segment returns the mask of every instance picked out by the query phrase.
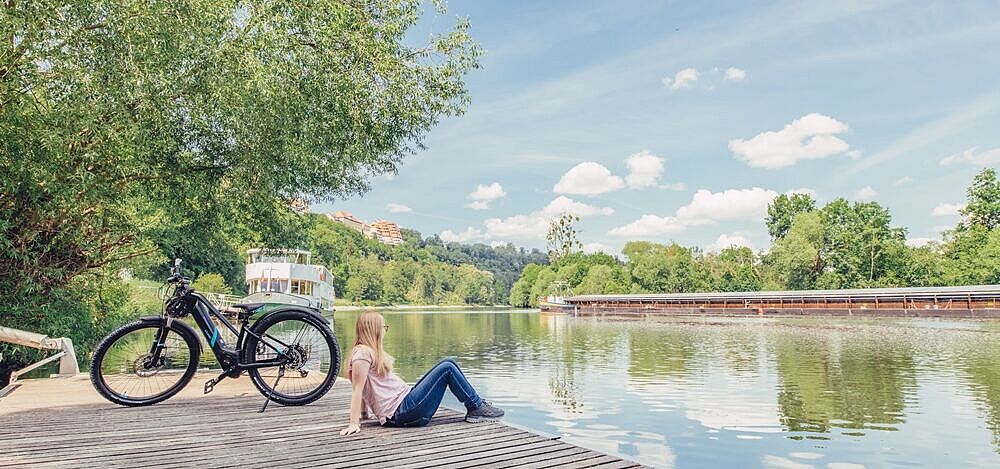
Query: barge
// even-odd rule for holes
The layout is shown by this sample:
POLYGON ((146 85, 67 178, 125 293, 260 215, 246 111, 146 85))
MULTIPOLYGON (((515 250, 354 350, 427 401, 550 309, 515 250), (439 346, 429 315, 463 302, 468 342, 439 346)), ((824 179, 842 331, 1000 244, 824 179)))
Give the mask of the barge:
POLYGON ((564 299, 573 316, 607 316, 640 317, 664 315, 782 316, 940 317, 961 318, 1000 318, 1000 285, 819 290, 693 293, 601 295, 576 295, 564 299))

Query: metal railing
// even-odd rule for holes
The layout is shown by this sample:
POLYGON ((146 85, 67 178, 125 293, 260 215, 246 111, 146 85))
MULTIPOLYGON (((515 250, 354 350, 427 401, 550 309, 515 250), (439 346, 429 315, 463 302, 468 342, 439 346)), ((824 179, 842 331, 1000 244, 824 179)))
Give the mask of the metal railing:
POLYGON ((7 386, 0 390, 0 397, 4 396, 16 387, 15 382, 20 376, 56 360, 60 360, 59 375, 75 375, 79 373, 79 368, 73 343, 70 338, 52 338, 41 334, 0 326, 0 341, 43 350, 58 350, 59 352, 21 369, 12 372, 7 386))
POLYGON ((210 302, 220 310, 227 308, 237 303, 241 300, 241 297, 235 295, 231 295, 219 293, 204 292, 199 292, 210 302))

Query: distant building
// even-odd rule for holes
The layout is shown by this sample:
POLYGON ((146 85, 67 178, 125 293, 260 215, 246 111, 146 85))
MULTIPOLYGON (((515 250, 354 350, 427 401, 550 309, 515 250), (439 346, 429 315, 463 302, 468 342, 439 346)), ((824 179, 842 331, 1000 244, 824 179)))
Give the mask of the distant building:
POLYGON ((331 220, 343 224, 360 232, 368 238, 374 238, 385 244, 394 245, 402 244, 404 240, 398 225, 392 222, 384 220, 378 220, 369 224, 350 213, 345 211, 337 211, 333 213, 325 215, 331 220))
POLYGON ((325 215, 331 220, 343 224, 360 232, 365 236, 369 238, 374 238, 376 234, 372 226, 348 212, 344 211, 337 211, 331 214, 329 213, 325 215))
POLYGON ((389 221, 382 220, 378 220, 370 224, 380 242, 391 245, 397 245, 402 244, 404 240, 397 224, 389 221))

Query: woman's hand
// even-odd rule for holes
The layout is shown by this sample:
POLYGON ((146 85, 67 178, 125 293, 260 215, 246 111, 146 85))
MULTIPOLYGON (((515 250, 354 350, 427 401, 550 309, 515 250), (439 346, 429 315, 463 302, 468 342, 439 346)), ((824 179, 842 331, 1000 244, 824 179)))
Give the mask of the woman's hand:
POLYGON ((347 427, 341 430, 340 433, 341 436, 346 436, 360 432, 360 425, 352 423, 347 427))

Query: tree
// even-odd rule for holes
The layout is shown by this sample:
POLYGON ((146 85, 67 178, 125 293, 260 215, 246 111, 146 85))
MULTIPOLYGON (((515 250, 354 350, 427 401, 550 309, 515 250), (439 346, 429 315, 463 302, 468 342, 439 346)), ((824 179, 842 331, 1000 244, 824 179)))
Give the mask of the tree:
POLYGON ((781 194, 768 205, 768 215, 765 221, 772 240, 775 240, 784 237, 790 228, 795 217, 799 214, 815 210, 815 201, 810 195, 802 193, 781 194))
POLYGON ((372 258, 366 258, 354 262, 350 267, 350 277, 347 281, 345 295, 353 301, 360 302, 372 302, 380 300, 383 294, 383 288, 382 279, 379 270, 379 265, 376 259, 372 258))
POLYGON ((806 212, 796 216, 788 232, 773 245, 766 259, 770 267, 770 280, 765 289, 774 290, 786 289, 795 290, 814 288, 816 282, 824 270, 824 262, 821 255, 824 244, 823 218, 816 212, 806 212))
POLYGON ((220 275, 216 273, 207 272, 199 275, 193 283, 192 281, 192 286, 196 291, 205 292, 227 294, 232 294, 232 289, 226 283, 225 279, 220 275))
POLYGON ((586 275, 582 280, 579 285, 573 288, 574 292, 578 294, 612 294, 625 293, 626 289, 623 280, 623 274, 620 268, 606 265, 594 265, 588 270, 586 275))
POLYGON ((550 259, 553 263, 561 257, 568 255, 577 250, 582 250, 582 244, 577 237, 578 233, 574 226, 576 222, 580 222, 580 217, 569 214, 563 214, 558 218, 550 222, 548 232, 546 236, 549 246, 549 253, 550 259))
POLYGON ((706 289, 710 291, 737 292, 742 291, 756 291, 762 289, 762 281, 757 264, 758 260, 750 248, 733 246, 725 249, 716 254, 709 254, 698 259, 709 276, 709 284, 706 289))
POLYGON ((992 168, 986 168, 976 175, 967 190, 967 205, 961 212, 967 219, 968 223, 981 225, 991 230, 1000 226, 1000 181, 997 177, 996 171, 992 168))
MULTIPOLYGON (((370 176, 394 172, 405 156, 422 147, 425 135, 442 117, 461 114, 470 102, 463 75, 477 66, 480 49, 470 38, 466 19, 423 43, 413 44, 412 28, 421 19, 422 3, 379 0, 364 2, 237 3, 218 0, 184 0, 161 2, 55 0, 51 2, 5 2, 0 10, 0 100, 0 294, 12 301, 0 307, 0 317, 12 314, 11 305, 41 311, 4 324, 53 335, 44 306, 64 288, 84 302, 103 295, 94 286, 114 287, 113 272, 139 258, 166 260, 181 251, 212 252, 198 244, 198 233, 176 227, 208 226, 225 231, 228 245, 263 244, 276 248, 294 244, 291 202, 360 194, 367 190, 370 176)), ((110 316, 110 311, 94 311, 95 320, 110 316)), ((84 353, 92 337, 79 341, 84 353)))
POLYGON ((833 283, 823 284, 823 288, 857 288, 877 286, 881 278, 890 274, 890 269, 893 264, 892 254, 901 254, 906 234, 905 229, 891 227, 891 216, 888 209, 875 202, 860 202, 850 203, 843 199, 838 199, 824 206, 821 211, 826 244, 823 254, 825 264, 832 272, 833 283))
POLYGON ((637 285, 642 292, 663 293, 692 292, 699 289, 700 277, 692 251, 675 243, 668 245, 657 244, 644 241, 628 242, 623 249, 623 253, 628 257, 627 269, 632 282, 637 285))
POLYGON ((543 268, 540 264, 529 263, 523 270, 519 279, 515 282, 511 288, 508 302, 511 306, 518 307, 529 307, 531 304, 531 290, 538 275, 543 268))

